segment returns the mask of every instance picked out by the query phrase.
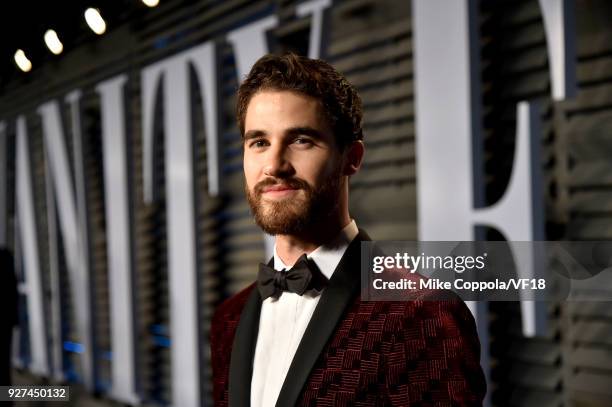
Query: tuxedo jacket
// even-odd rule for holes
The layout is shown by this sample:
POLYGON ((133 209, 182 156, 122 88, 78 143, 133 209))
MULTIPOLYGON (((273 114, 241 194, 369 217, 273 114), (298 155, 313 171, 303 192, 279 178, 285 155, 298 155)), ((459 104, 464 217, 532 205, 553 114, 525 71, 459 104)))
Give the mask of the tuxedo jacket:
MULTIPOLYGON (((485 379, 479 362, 480 346, 473 317, 463 302, 455 296, 447 300, 426 300, 427 296, 437 293, 424 291, 418 300, 368 302, 360 300, 360 241, 371 240, 361 229, 356 238, 351 242, 324 291, 301 340, 275 406, 480 406, 486 390, 485 379)), ((213 378, 213 395, 215 406, 241 407, 250 405, 251 381, 262 299, 256 285, 252 284, 220 305, 213 316, 210 337, 213 378)))

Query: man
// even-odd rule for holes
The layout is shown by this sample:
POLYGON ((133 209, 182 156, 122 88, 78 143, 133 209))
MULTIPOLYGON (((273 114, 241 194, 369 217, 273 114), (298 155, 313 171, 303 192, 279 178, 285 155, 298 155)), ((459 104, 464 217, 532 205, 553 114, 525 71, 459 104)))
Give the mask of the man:
POLYGON ((479 344, 472 316, 461 301, 362 302, 359 297, 360 279, 360 241, 370 240, 364 231, 358 230, 348 211, 349 177, 359 171, 364 155, 361 102, 360 97, 346 79, 325 62, 289 54, 282 56, 265 55, 256 63, 238 91, 237 114, 244 145, 245 192, 256 222, 267 233, 275 236, 274 256, 267 265, 260 265, 258 281, 224 302, 216 311, 211 326, 211 347, 215 405, 222 406, 367 406, 480 405, 485 391, 485 383, 479 364, 479 344))

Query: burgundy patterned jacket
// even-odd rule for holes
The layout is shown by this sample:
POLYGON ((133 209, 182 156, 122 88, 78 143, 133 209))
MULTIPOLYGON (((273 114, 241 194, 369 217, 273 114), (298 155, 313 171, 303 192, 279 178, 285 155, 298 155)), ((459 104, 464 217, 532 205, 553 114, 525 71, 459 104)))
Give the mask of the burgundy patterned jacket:
MULTIPOLYGON (((360 301, 360 241, 370 239, 361 230, 347 250, 324 291, 295 355, 277 401, 277 406, 477 406, 481 405, 486 391, 485 379, 479 363, 480 346, 473 317, 463 302, 455 297, 448 300, 433 300, 366 302, 360 301)), ((244 407, 250 405, 250 390, 253 362, 262 300, 254 283, 219 306, 212 320, 210 341, 213 373, 213 395, 216 406, 244 407)))

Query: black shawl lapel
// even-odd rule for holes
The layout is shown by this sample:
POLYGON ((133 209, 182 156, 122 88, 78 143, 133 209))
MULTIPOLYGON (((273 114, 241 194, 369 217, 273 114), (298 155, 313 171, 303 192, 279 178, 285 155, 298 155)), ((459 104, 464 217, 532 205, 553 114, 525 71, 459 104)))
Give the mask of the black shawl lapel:
POLYGON ((333 274, 326 289, 321 293, 321 298, 305 331, 289 369, 277 401, 276 406, 282 407, 295 405, 314 365, 343 315, 346 308, 359 292, 360 286, 360 277, 361 241, 368 241, 372 239, 361 229, 358 234, 350 244, 333 274))
MULTIPOLYGON (((260 316, 262 301, 258 288, 255 286, 249 296, 242 311, 238 325, 235 334, 232 349, 229 374, 229 407, 240 406, 250 406, 251 385, 254 356, 258 333, 260 316)), ((273 259, 269 262, 269 266, 273 264, 273 259)))

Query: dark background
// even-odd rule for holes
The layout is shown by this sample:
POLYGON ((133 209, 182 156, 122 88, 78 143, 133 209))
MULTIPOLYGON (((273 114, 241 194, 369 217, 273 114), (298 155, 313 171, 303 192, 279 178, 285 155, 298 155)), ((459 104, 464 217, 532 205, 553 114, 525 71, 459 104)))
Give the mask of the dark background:
MULTIPOLYGON (((166 404, 170 397, 170 366, 164 187, 158 204, 145 205, 142 198, 140 70, 149 64, 213 38, 219 48, 223 183, 227 189, 220 197, 207 197, 206 158, 203 123, 196 123, 196 178, 199 202, 197 224, 203 337, 207 335, 208 323, 215 305, 254 279, 253 265, 262 260, 264 247, 259 229, 252 223, 242 188, 241 145, 233 110, 237 80, 233 52, 225 38, 226 31, 272 13, 279 17, 279 27, 270 33, 272 51, 293 50, 306 55, 310 20, 295 18, 295 1, 196 1, 164 0, 153 10, 134 0, 92 2, 8 2, 0 7, 0 119, 7 121, 10 149, 14 148, 14 120, 19 113, 27 116, 39 228, 46 235, 45 169, 40 121, 35 109, 43 102, 80 87, 83 93, 87 196, 91 234, 98 372, 96 396, 104 400, 110 384, 109 305, 99 104, 93 85, 119 73, 128 73, 127 97, 135 238, 137 326, 140 382, 144 399, 151 404, 166 404), (107 33, 99 38, 86 27, 82 14, 88 5, 99 7, 107 23, 107 33), (64 53, 56 57, 46 50, 42 37, 50 21, 64 43, 64 53), (26 50, 35 68, 28 74, 18 71, 12 59, 17 47, 26 50)), ((575 5, 578 93, 575 99, 553 103, 550 97, 550 80, 544 31, 537 0, 480 1, 478 6, 481 62, 482 122, 485 138, 486 201, 492 205, 504 192, 511 170, 514 145, 516 102, 526 99, 542 100, 542 161, 547 240, 610 240, 612 234, 612 4, 604 0, 576 0, 575 5)), ((397 0, 337 0, 326 15, 327 37, 322 56, 343 72, 358 89, 364 101, 366 158, 364 168, 351 182, 351 213, 361 227, 378 240, 417 240, 413 70, 410 2, 397 0)), ((612 406, 612 311, 611 303, 549 303, 548 312, 549 328, 546 336, 528 339, 522 337, 519 305, 499 302, 490 304, 489 323, 492 370, 492 405, 507 406, 612 406)), ((65 356, 73 366, 66 373, 70 381, 79 381, 79 355, 66 349, 65 356)), ((10 153, 8 185, 11 220, 14 213, 14 161, 10 153)), ((40 241, 44 283, 48 285, 48 241, 40 241)), ((64 277, 64 315, 72 315, 69 281, 64 277)), ((70 317, 65 320, 66 341, 79 343, 70 317)), ((24 383, 34 379, 24 369, 17 378, 24 383)), ((24 341, 20 357, 27 367, 28 351, 24 341)), ((201 97, 194 99, 194 111, 200 111, 201 97)), ((207 366, 202 379, 209 381, 211 372, 207 366)), ((490 239, 501 238, 495 231, 488 231, 490 239)), ((14 245, 13 228, 9 228, 9 242, 14 245)), ((24 329, 27 317, 22 309, 21 324, 24 329)))

